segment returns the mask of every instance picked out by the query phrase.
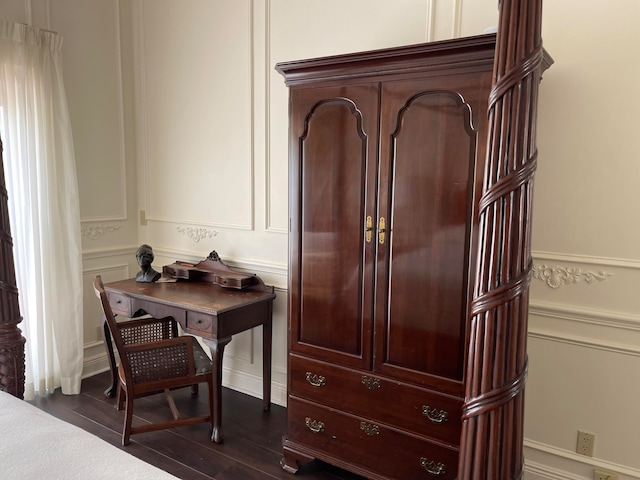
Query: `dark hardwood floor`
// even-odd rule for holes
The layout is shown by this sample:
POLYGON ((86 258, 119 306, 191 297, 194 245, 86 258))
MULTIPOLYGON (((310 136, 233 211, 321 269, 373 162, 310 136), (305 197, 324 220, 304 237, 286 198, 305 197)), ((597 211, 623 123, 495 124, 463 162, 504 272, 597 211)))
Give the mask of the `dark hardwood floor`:
MULTIPOLYGON (((103 393, 109 382, 108 372, 83 380, 81 395, 63 396, 58 388, 53 394, 38 397, 30 403, 52 415, 88 431, 115 446, 184 480, 265 480, 270 479, 293 480, 359 480, 363 478, 316 460, 303 468, 295 475, 284 472, 281 468, 279 462, 282 455, 281 440, 286 428, 286 409, 274 404, 269 412, 263 412, 261 400, 229 389, 223 389, 223 419, 224 443, 216 444, 209 441, 208 424, 204 424, 136 435, 132 436, 131 444, 125 447, 120 444, 124 412, 115 410, 115 399, 107 399, 103 393)), ((145 422, 159 417, 166 418, 168 407, 164 396, 160 394, 137 400, 134 412, 134 422, 145 422)), ((196 411, 207 412, 206 391, 202 388, 198 395, 192 396, 188 388, 173 393, 178 408, 186 413, 196 411)))

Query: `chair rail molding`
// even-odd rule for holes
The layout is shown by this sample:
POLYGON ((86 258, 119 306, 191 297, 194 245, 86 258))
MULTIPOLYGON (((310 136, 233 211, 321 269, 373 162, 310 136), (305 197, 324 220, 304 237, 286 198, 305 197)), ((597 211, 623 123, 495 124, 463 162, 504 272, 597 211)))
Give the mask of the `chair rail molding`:
POLYGON ((528 334, 530 338, 536 338, 588 348, 612 352, 636 357, 640 357, 640 315, 624 312, 605 311, 579 307, 574 305, 570 306, 537 301, 531 301, 529 309, 529 323, 528 334))

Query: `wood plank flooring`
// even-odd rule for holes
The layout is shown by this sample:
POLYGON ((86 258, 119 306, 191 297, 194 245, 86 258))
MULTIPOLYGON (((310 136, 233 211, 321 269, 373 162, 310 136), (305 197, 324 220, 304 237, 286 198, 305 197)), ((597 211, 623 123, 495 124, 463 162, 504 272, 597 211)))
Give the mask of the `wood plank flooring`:
MULTIPOLYGON (((125 447, 121 446, 121 435, 124 413, 115 409, 115 399, 107 399, 103 393, 109 382, 108 372, 83 380, 81 395, 63 396, 58 388, 53 394, 38 397, 30 403, 52 415, 88 431, 115 446, 184 480, 361 480, 363 478, 316 460, 302 469, 295 476, 282 470, 279 463, 282 456, 281 440, 286 428, 286 409, 275 404, 269 412, 262 411, 262 400, 223 388, 223 419, 224 443, 218 444, 210 442, 208 434, 208 423, 132 436, 131 444, 125 447)), ((164 395, 156 395, 135 401, 134 421, 143 423, 159 417, 166 418, 168 407, 164 395)), ((189 388, 174 392, 173 396, 180 411, 206 413, 207 392, 202 388, 198 395, 192 396, 189 388)))

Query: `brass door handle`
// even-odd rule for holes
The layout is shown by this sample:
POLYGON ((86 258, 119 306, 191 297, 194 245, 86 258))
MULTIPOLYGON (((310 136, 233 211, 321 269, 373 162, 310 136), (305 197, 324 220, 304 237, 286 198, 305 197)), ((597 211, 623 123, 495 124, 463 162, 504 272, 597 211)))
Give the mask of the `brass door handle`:
POLYGON ((367 243, 370 243, 372 239, 372 233, 373 227, 372 218, 371 216, 367 216, 365 224, 365 239, 367 243))
POLYGON ((379 225, 378 229, 379 241, 380 244, 384 244, 385 238, 386 226, 386 222, 384 217, 379 218, 379 225))

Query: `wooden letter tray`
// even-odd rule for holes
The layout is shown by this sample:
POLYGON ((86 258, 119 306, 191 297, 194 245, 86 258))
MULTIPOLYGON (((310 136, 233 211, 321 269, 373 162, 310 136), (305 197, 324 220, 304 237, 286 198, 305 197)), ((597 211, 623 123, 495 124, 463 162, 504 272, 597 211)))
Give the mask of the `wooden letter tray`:
POLYGON ((220 258, 214 250, 206 259, 196 264, 182 261, 177 261, 169 265, 163 266, 163 274, 178 279, 196 281, 208 281, 220 286, 228 288, 243 289, 263 282, 254 274, 245 274, 231 270, 220 258))

